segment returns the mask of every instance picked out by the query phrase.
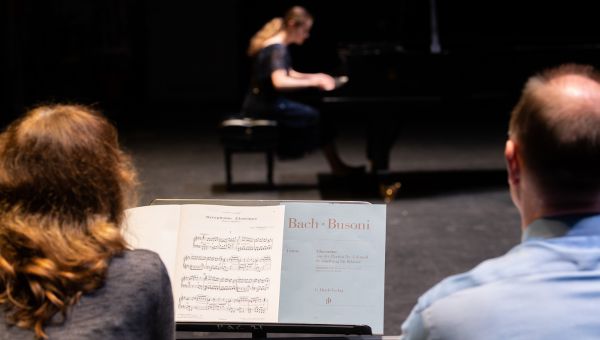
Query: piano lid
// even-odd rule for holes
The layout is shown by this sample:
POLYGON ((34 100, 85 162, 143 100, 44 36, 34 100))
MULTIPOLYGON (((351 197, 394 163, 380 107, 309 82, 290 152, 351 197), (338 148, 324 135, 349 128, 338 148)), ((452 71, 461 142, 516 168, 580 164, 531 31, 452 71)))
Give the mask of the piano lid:
POLYGON ((300 70, 323 71, 350 77, 348 83, 328 96, 364 97, 439 98, 454 99, 515 97, 528 76, 544 68, 567 62, 585 63, 600 66, 600 38, 593 2, 575 0, 565 3, 514 0, 492 1, 401 0, 397 1, 372 0, 366 3, 313 2, 309 7, 315 16, 315 25, 307 44, 297 50, 302 56, 293 60, 300 70), (432 45, 437 38, 438 53, 432 53, 432 45))

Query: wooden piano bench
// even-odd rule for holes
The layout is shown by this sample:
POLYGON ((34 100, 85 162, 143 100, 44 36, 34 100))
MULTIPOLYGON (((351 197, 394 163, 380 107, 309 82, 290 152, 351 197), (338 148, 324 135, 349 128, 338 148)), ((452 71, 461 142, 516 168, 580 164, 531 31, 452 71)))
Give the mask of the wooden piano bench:
POLYGON ((278 133, 277 123, 275 120, 241 117, 237 117, 225 118, 220 124, 219 129, 221 141, 224 148, 226 175, 226 186, 227 190, 232 189, 232 155, 235 153, 265 153, 267 164, 267 183, 269 187, 273 187, 273 176, 274 156, 277 149, 278 133))

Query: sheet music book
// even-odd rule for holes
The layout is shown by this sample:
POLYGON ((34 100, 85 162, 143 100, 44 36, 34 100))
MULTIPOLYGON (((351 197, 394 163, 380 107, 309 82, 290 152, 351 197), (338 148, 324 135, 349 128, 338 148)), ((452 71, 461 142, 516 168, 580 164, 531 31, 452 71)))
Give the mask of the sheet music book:
POLYGON ((149 249, 158 253, 167 267, 173 288, 176 322, 236 322, 314 324, 350 324, 370 326, 374 334, 383 334, 384 283, 385 265, 385 205, 330 203, 286 203, 279 205, 255 206, 234 206, 195 204, 173 205, 155 205, 128 209, 124 226, 124 234, 132 247, 149 249))

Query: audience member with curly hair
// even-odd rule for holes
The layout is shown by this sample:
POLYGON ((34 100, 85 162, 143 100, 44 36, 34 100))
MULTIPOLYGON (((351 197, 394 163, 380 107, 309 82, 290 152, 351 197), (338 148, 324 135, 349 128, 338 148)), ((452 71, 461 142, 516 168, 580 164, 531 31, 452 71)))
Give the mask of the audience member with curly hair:
POLYGON ((172 339, 174 335, 173 298, 168 274, 158 255, 147 250, 129 250, 120 230, 124 209, 135 203, 136 174, 128 157, 119 147, 116 130, 102 115, 87 107, 76 105, 49 105, 35 108, 9 126, 0 136, 0 339, 38 338, 63 339, 172 339))

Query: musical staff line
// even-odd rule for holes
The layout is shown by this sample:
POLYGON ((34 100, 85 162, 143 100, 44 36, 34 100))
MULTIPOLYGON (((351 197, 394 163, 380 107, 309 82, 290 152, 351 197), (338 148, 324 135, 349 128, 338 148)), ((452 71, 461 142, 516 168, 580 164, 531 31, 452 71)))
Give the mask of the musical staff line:
POLYGON ((185 269, 201 271, 248 271, 261 272, 270 270, 272 261, 271 256, 255 257, 247 257, 231 256, 227 257, 219 256, 186 255, 183 260, 183 268, 185 269))
POLYGON ((264 292, 270 289, 270 280, 268 277, 264 278, 232 278, 213 276, 204 274, 206 275, 197 275, 183 276, 181 279, 181 283, 180 287, 185 288, 195 288, 204 291, 234 291, 239 293, 254 292, 264 292))
POLYGON ((247 251, 255 251, 272 250, 273 246, 273 238, 263 237, 256 237, 238 236, 226 237, 214 236, 207 234, 201 234, 193 238, 192 247, 204 250, 224 250, 247 251))
POLYGON ((269 301, 267 298, 257 297, 251 297, 245 296, 236 298, 218 297, 211 297, 204 295, 199 295, 189 296, 181 295, 178 301, 178 309, 190 312, 195 311, 225 311, 234 314, 264 314, 268 311, 269 305, 269 301))

